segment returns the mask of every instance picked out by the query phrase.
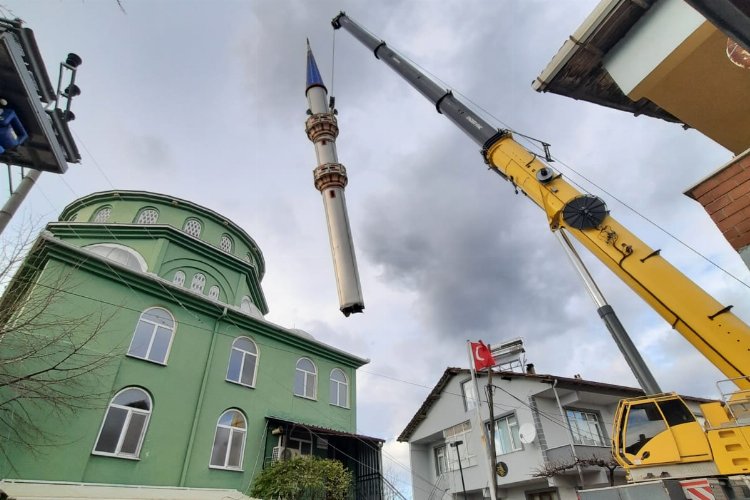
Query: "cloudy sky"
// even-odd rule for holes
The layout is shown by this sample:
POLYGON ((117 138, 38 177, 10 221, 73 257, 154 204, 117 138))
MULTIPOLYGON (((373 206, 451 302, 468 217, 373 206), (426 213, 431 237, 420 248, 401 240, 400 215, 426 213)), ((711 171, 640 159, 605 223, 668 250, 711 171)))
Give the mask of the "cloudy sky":
MULTIPOLYGON (((562 173, 607 200, 612 214, 707 290, 747 319, 750 308, 746 287, 645 220, 649 219, 746 283, 750 282, 747 270, 700 206, 681 193, 730 159, 730 153, 693 130, 531 90, 531 83, 598 0, 486 0, 357 2, 285 0, 233 1, 122 1, 125 13, 114 0, 1 0, 7 15, 21 18, 33 29, 52 80, 57 81, 57 64, 72 50, 84 59, 77 78, 83 94, 75 100, 73 130, 84 160, 62 176, 44 174, 19 218, 51 220, 73 199, 101 189, 139 189, 169 194, 202 204, 236 221, 259 243, 268 264, 264 285, 272 322, 309 331, 319 340, 373 360, 358 372, 358 432, 387 439, 385 465, 408 493, 408 449, 394 441, 447 366, 467 366, 465 339, 482 339, 488 343, 523 336, 528 356, 540 372, 631 385, 636 384, 558 243, 548 229, 544 214, 497 176, 488 172, 475 144, 343 30, 334 34, 329 20, 341 10, 491 115, 495 123, 550 142, 562 173), (311 179, 316 157, 305 133, 305 39, 310 38, 321 72, 339 108, 338 154, 350 175, 346 192, 366 306, 366 313, 345 318, 339 313, 322 203, 311 179), (580 175, 606 190, 605 195, 580 175)), ((643 353, 662 388, 699 396, 710 396, 720 375, 604 267, 583 254, 600 286, 643 353)))

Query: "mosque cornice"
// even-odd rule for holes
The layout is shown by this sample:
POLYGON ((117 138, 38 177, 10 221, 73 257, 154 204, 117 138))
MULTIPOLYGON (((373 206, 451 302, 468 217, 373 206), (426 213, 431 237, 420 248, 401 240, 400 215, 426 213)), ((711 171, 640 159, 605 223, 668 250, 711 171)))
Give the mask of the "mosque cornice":
MULTIPOLYGON (((34 269, 41 269, 44 262, 51 258, 110 280, 114 277, 129 289, 158 297, 165 302, 219 319, 252 335, 259 335, 283 344, 355 369, 369 363, 368 359, 361 358, 313 339, 309 339, 264 319, 255 318, 244 313, 237 308, 217 302, 160 278, 154 274, 139 272, 86 251, 57 238, 51 232, 44 232, 30 253, 26 263, 34 269)), ((94 300, 100 299, 79 294, 84 297, 94 300)))

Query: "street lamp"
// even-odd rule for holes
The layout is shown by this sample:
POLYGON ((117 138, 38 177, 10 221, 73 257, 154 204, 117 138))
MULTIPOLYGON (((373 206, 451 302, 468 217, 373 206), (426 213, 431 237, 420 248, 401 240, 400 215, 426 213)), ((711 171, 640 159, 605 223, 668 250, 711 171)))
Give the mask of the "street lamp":
POLYGON ((460 458, 459 445, 463 444, 463 440, 459 440, 450 443, 450 446, 455 448, 459 467, 462 484, 464 500, 467 500, 466 491, 463 473, 462 466, 460 458))

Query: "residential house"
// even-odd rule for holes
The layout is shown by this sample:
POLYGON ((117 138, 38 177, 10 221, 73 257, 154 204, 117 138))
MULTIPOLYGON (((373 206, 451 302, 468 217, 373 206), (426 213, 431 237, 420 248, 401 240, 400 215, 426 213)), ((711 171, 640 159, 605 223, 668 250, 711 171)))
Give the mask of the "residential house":
MULTIPOLYGON (((537 374, 530 365, 526 370, 502 371, 495 368, 493 374, 496 460, 501 465, 503 477, 491 471, 483 442, 489 434, 489 411, 485 396, 478 398, 470 371, 462 368, 447 368, 433 389, 399 437, 400 442, 409 442, 414 500, 460 499, 465 497, 469 500, 489 498, 489 477, 497 478, 499 500, 577 500, 577 489, 610 485, 609 469, 598 465, 574 467, 575 459, 596 459, 607 465, 611 460, 610 443, 614 412, 620 398, 642 396, 643 390, 574 378, 537 374), (476 411, 477 403, 480 407, 479 418, 476 411)), ((613 477, 614 484, 623 484, 625 480, 623 469, 614 469, 613 477)), ((481 372, 476 383, 481 392, 487 385, 488 375, 481 372)), ((689 398, 685 401, 695 411, 702 400, 689 398)))

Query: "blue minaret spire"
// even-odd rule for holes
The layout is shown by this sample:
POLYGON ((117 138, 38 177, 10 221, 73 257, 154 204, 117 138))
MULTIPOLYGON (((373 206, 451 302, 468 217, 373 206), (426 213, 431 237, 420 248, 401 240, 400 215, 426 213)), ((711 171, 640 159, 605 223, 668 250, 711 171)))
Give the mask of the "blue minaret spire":
POLYGON ((313 170, 314 185, 321 194, 327 221, 331 249, 341 312, 346 316, 364 311, 364 305, 345 197, 345 188, 348 182, 346 168, 337 160, 336 141, 339 131, 333 103, 328 100, 327 92, 316 63, 308 39, 307 44, 306 95, 308 106, 306 125, 307 136, 314 144, 318 166, 313 170))
POLYGON ((319 71, 313 54, 309 43, 309 39, 307 39, 307 69, 306 92, 312 87, 317 86, 321 87, 327 91, 319 71))

